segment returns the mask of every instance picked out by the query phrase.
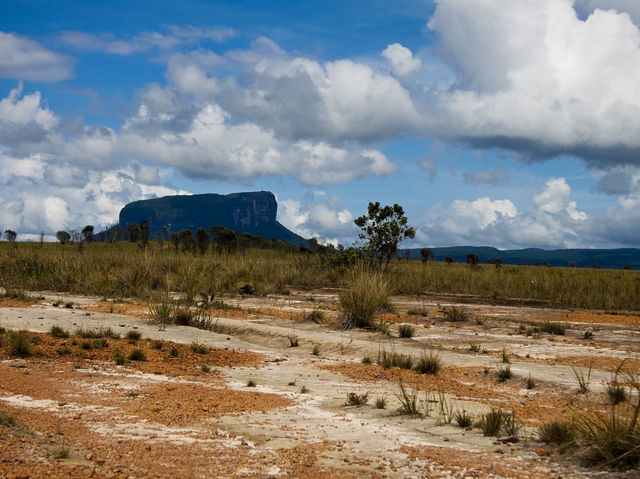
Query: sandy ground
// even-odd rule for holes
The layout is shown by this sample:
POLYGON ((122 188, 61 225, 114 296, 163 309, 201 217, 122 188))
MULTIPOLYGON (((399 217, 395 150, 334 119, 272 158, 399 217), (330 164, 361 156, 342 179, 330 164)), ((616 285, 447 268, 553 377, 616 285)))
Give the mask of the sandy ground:
POLYGON ((463 323, 446 323, 440 310, 454 302, 403 297, 394 299, 396 313, 385 315, 388 322, 415 324, 414 338, 398 339, 395 324, 391 325, 391 335, 357 330, 346 331, 302 320, 314 309, 323 310, 329 320, 337 314, 337 295, 325 291, 264 298, 223 298, 228 308, 211 310, 216 332, 172 325, 162 328, 149 321, 147 304, 135 302, 114 303, 90 297, 75 297, 54 293, 33 293, 41 299, 30 303, 6 299, 0 300, 0 326, 9 330, 27 329, 31 332, 34 355, 23 359, 9 356, 5 332, 0 354, 0 477, 392 477, 519 478, 638 477, 637 472, 617 473, 582 468, 575 460, 554 454, 536 440, 535 428, 543 422, 604 403, 604 387, 621 360, 629 370, 640 370, 640 315, 556 310, 511 306, 465 305, 473 319, 463 323), (496 407, 512 413, 522 426, 518 438, 484 436, 479 428, 460 429, 450 415, 464 410, 476 416, 496 407), (410 370, 383 369, 374 362, 382 349, 419 357, 428 350, 441 356, 444 367, 437 375, 422 375, 410 370), (68 331, 110 329, 123 337, 100 343, 74 335, 56 339, 47 333, 54 324, 68 331), (410 390, 417 389, 422 416, 409 416, 398 413, 400 380, 410 390), (538 332, 534 327, 544 321, 562 322, 569 327, 563 337, 538 332), (589 394, 578 394, 574 368, 585 371, 592 366, 589 394), (126 358, 136 348, 143 352, 147 360, 117 365, 113 360, 116 349, 126 358), (501 383, 497 378, 504 350, 509 355, 513 378, 501 383), (367 405, 345 406, 348 393, 368 394, 367 405), (142 338, 134 342, 123 338, 128 331, 138 331, 142 338), (386 398, 384 410, 373 406, 377 398, 386 398), (297 336, 298 347, 290 347, 290 336, 297 336), (525 387, 529 376, 535 383, 533 390, 525 387), (373 364, 362 364, 363 357, 375 359, 373 364))

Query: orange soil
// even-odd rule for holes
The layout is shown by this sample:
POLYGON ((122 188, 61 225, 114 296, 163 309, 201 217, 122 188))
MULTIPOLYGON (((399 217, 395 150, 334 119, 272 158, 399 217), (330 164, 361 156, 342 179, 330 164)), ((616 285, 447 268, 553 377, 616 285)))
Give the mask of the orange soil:
MULTIPOLYGON (((462 400, 487 404, 515 412, 518 420, 524 421, 529 425, 538 425, 549 420, 557 418, 569 410, 567 400, 558 394, 551 391, 539 392, 535 390, 520 394, 522 390, 517 384, 519 380, 515 379, 500 384, 493 373, 485 375, 482 367, 466 367, 444 366, 437 375, 420 374, 412 370, 392 368, 386 370, 377 364, 344 363, 336 365, 316 366, 322 369, 330 370, 356 379, 373 381, 386 380, 396 383, 403 382, 406 386, 436 394, 440 392, 452 395, 462 400)), ((574 410, 580 407, 580 403, 574 399, 573 406, 574 410)))
POLYGON ((543 319, 555 322, 571 322, 593 324, 601 323, 608 324, 615 324, 633 326, 640 326, 640 315, 611 314, 590 312, 569 312, 571 313, 565 313, 552 315, 543 319))
POLYGON ((410 461, 418 460, 427 462, 430 468, 424 472, 430 477, 429 472, 435 469, 453 478, 484 477, 488 476, 506 478, 552 479, 556 475, 540 470, 528 464, 498 456, 482 453, 457 450, 453 454, 451 449, 445 447, 431 446, 423 446, 417 447, 403 446, 399 450, 408 455, 410 461))

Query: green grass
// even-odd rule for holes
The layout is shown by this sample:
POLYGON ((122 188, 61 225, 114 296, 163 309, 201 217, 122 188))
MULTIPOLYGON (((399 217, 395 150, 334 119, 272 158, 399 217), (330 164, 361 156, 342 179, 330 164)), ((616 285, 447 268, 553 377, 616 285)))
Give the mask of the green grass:
POLYGON ((454 415, 454 419, 458 426, 462 428, 468 428, 472 427, 473 423, 473 416, 465 410, 457 411, 454 415))
POLYGON ((415 332, 415 328, 413 325, 409 324, 402 324, 398 325, 398 336, 401 338, 411 338, 414 336, 415 332))
MULTIPOLYGON (((109 298, 139 298, 151 301, 170 286, 172 291, 193 296, 199 292, 213 290, 219 293, 235 293, 241 284, 252 284, 258 295, 286 292, 290 288, 308 290, 325 287, 352 288, 352 277, 345 267, 331 267, 325 256, 254 249, 228 254, 209 253, 204 255, 177 254, 171 249, 155 251, 153 242, 145 250, 130 242, 85 244, 82 252, 54 243, 17 243, 13 245, 0 241, 0 275, 7 290, 40 291, 44 290, 93 295, 109 298)), ((480 300, 491 300, 495 297, 536 299, 541 305, 560 307, 617 310, 640 310, 639 271, 627 270, 521 266, 504 265, 500 268, 477 268, 471 275, 467 264, 432 262, 424 269, 419 261, 393 261, 384 278, 391 294, 455 293, 475 296, 480 300)))
POLYGON ((146 361, 146 356, 143 350, 137 348, 132 350, 128 357, 128 360, 133 361, 146 361))
POLYGON ((66 338, 69 336, 69 332, 65 330, 61 327, 55 325, 51 327, 50 332, 51 335, 56 338, 66 338))
POLYGON ((139 331, 133 330, 128 330, 124 338, 133 343, 141 339, 141 334, 139 331))
POLYGON ((8 335, 8 339, 7 341, 9 350, 9 354, 14 357, 24 358, 32 355, 31 344, 27 331, 23 330, 17 332, 13 332, 8 335))
POLYGON ((203 354, 208 354, 209 350, 210 349, 206 346, 196 341, 193 341, 191 345, 191 350, 195 353, 205 355, 203 354))
POLYGON ((427 353, 423 351, 421 355, 417 360, 415 364, 414 368, 418 373, 423 374, 437 374, 442 366, 442 360, 440 355, 431 351, 427 353))
POLYGON ((476 424, 482 431, 485 436, 498 436, 503 428, 506 420, 509 416, 506 412, 499 409, 491 409, 490 411, 485 413, 480 416, 476 424))

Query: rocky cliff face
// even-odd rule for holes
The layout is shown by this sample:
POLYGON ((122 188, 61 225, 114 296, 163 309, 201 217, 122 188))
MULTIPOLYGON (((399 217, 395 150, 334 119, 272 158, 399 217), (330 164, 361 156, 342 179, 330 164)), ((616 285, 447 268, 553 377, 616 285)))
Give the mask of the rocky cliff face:
POLYGON ((277 207, 275 196, 270 192, 262 191, 260 192, 236 193, 227 195, 205 194, 186 196, 171 196, 133 202, 126 205, 120 212, 119 225, 123 232, 128 224, 139 223, 144 220, 149 221, 150 231, 154 236, 166 227, 172 232, 188 229, 195 231, 202 226, 207 230, 212 226, 223 226, 234 231, 249 233, 271 239, 281 239, 296 244, 301 244, 307 241, 290 231, 276 221, 277 207))

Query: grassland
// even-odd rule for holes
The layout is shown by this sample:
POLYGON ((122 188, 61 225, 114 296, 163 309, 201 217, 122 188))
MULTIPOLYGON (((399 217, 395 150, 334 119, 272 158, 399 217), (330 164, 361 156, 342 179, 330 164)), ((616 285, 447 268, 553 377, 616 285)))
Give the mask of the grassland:
MULTIPOLYGON (((114 298, 132 298, 149 299, 166 290, 181 292, 188 299, 197 298, 201 293, 208 295, 235 292, 244 285, 250 284, 257 295, 285 293, 291 289, 308 290, 328 287, 349 288, 352 280, 351 268, 334 266, 322 255, 264 250, 250 250, 228 254, 209 251, 204 255, 177 253, 170 248, 151 243, 144 249, 133 243, 94 243, 86 245, 80 250, 73 245, 2 242, 0 246, 0 285, 7 290, 49 290, 114 298)), ((393 261, 385 276, 392 294, 450 294, 475 296, 480 301, 534 300, 545 306, 612 310, 640 310, 640 272, 624 270, 586 269, 550 267, 482 265, 472 268, 465 264, 423 263, 416 261, 393 261)))

